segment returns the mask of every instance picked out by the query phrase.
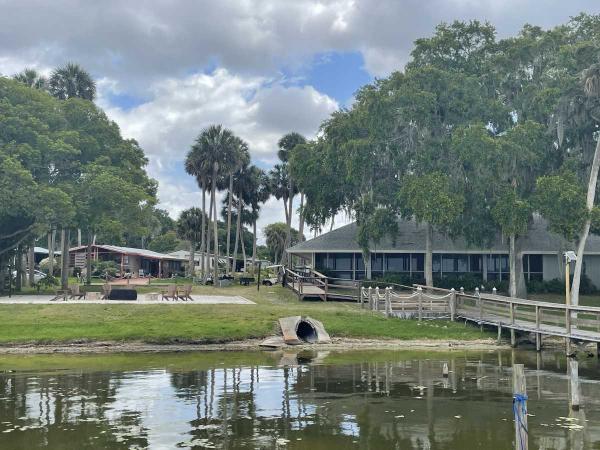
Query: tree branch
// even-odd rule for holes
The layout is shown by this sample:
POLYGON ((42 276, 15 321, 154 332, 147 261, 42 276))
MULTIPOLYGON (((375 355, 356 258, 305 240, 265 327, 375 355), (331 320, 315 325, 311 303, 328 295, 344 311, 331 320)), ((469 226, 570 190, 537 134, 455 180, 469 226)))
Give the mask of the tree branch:
POLYGON ((3 254, 8 252, 19 246, 22 242, 26 240, 29 237, 26 235, 22 237, 18 240, 18 241, 9 246, 2 249, 0 249, 0 255, 4 255, 3 254))
POLYGON ((30 231, 35 225, 35 223, 34 223, 23 229, 18 230, 12 233, 5 235, 0 235, 0 240, 3 240, 11 238, 19 234, 30 231))

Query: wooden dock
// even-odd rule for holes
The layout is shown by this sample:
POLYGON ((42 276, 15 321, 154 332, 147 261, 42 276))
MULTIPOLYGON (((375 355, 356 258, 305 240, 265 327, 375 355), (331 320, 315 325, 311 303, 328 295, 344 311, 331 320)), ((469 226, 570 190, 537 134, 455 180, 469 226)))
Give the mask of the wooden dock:
POLYGON ((600 343, 600 307, 573 306, 555 303, 522 299, 490 294, 482 294, 477 290, 472 294, 451 290, 416 285, 411 287, 404 286, 412 291, 396 291, 390 287, 385 289, 362 287, 360 302, 363 307, 367 305, 370 309, 383 312, 390 317, 426 319, 427 318, 447 318, 451 320, 461 319, 483 325, 498 327, 499 338, 504 327, 510 331, 512 346, 516 345, 516 331, 535 334, 536 348, 541 349, 543 337, 547 336, 565 338, 569 354, 571 341, 579 341, 600 343))

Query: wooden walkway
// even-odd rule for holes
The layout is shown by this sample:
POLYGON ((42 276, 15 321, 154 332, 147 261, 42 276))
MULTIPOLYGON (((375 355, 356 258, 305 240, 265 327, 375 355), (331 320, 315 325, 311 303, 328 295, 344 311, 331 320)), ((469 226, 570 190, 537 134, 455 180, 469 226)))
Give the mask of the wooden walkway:
POLYGON ((405 290, 396 290, 390 287, 385 289, 361 287, 360 303, 363 307, 367 306, 373 310, 382 312, 389 317, 425 319, 442 318, 453 320, 461 319, 483 325, 497 327, 499 340, 504 327, 510 331, 512 346, 516 345, 516 332, 532 333, 535 337, 536 347, 539 351, 544 336, 566 338, 567 353, 571 354, 571 341, 594 342, 600 344, 600 307, 572 306, 556 303, 537 301, 494 295, 480 294, 477 289, 474 294, 468 294, 461 291, 449 290, 416 285, 414 286, 397 286, 405 290))

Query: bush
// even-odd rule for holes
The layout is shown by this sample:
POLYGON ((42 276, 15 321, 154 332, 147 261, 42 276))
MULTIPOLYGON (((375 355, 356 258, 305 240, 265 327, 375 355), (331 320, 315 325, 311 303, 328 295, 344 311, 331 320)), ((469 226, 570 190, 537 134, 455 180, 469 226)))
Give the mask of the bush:
POLYGON ((116 263, 113 261, 97 261, 92 263, 92 275, 103 278, 110 277, 115 277, 118 271, 116 263))
MULTIPOLYGON (((40 270, 47 274, 49 273, 50 258, 45 258, 41 260, 39 264, 40 270)), ((54 276, 58 275, 60 271, 59 262, 58 258, 52 258, 54 259, 53 270, 53 274, 49 274, 54 276)))
MULTIPOLYGON (((557 294, 565 294, 565 282, 561 279, 556 278, 548 281, 535 280, 529 281, 527 285, 528 292, 540 294, 548 293, 557 294)), ((587 295, 593 294, 598 292, 598 290, 587 275, 583 274, 580 281, 580 294, 587 295)), ((572 283, 572 276, 571 281, 572 283)))

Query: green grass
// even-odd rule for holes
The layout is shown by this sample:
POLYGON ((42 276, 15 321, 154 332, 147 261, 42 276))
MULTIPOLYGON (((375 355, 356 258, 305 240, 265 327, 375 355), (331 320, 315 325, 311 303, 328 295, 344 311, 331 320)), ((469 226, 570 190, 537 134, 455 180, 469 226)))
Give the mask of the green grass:
MULTIPOLYGON (((308 315, 322 321, 330 334, 335 337, 402 339, 456 339, 471 340, 490 336, 471 326, 443 321, 419 322, 410 320, 387 319, 380 314, 362 310, 354 303, 299 301, 291 291, 278 287, 262 287, 259 293, 255 287, 232 286, 227 288, 200 286, 194 288, 194 294, 240 295, 256 302, 256 305, 204 305, 184 303, 151 305, 105 304, 0 305, 0 344, 27 343, 52 343, 102 341, 140 341, 150 343, 163 343, 192 342, 213 343, 268 336, 276 332, 276 320, 280 317, 295 315, 308 315)), ((151 286, 138 289, 144 293, 154 290, 151 286)))

